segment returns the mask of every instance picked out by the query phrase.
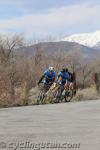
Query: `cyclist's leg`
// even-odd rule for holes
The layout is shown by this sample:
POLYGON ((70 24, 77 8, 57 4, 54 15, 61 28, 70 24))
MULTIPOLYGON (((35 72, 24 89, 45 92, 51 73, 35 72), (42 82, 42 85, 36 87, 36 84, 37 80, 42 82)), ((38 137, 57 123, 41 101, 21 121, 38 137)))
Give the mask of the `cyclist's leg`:
POLYGON ((64 86, 65 89, 69 90, 70 88, 70 83, 67 79, 66 82, 64 86))
POLYGON ((72 90, 73 88, 73 83, 67 80, 66 83, 69 90, 72 90))
POLYGON ((69 89, 73 90, 74 86, 73 87, 73 82, 70 82, 69 85, 69 89))
POLYGON ((50 81, 45 79, 44 82, 44 91, 46 97, 47 95, 51 85, 51 82, 50 81))
POLYGON ((60 88, 59 95, 61 96, 64 90, 65 81, 62 81, 60 88))

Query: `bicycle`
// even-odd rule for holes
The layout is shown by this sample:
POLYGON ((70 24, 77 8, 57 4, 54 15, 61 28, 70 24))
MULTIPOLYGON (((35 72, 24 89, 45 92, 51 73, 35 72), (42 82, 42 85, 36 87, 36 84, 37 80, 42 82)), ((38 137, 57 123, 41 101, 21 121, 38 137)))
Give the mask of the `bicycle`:
POLYGON ((44 84, 44 86, 42 81, 42 86, 40 86, 40 91, 37 97, 37 102, 38 106, 40 104, 45 104, 46 99, 47 95, 47 91, 48 91, 51 85, 51 83, 47 84, 44 84))
POLYGON ((59 85, 58 89, 54 94, 54 102, 56 103, 63 102, 63 100, 66 102, 70 102, 73 97, 73 89, 69 89, 65 88, 64 87, 63 85, 59 85))

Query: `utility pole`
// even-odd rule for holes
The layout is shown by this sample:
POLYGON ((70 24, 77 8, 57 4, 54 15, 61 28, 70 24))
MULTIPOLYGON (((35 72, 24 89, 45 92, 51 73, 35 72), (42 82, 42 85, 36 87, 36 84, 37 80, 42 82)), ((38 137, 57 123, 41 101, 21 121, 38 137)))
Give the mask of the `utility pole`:
POLYGON ((94 83, 95 81, 95 86, 98 93, 99 93, 99 78, 98 73, 94 73, 93 77, 94 83))

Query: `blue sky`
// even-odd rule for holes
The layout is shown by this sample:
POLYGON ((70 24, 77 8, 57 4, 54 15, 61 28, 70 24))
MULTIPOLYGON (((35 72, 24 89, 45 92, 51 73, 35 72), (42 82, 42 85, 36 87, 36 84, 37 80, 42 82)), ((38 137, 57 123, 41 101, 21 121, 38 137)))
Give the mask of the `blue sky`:
POLYGON ((61 37, 72 34, 78 33, 89 32, 93 32, 97 30, 100 30, 100 4, 99 0, 48 0, 0 0, 0 33, 9 34, 14 33, 22 33, 26 36, 29 37, 33 37, 34 35, 38 37, 47 37, 45 36, 61 37))

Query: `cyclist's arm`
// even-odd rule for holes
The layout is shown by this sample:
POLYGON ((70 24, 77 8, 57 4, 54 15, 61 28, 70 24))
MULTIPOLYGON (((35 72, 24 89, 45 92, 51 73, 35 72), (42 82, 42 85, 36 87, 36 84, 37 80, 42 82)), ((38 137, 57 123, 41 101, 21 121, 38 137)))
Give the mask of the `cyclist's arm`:
POLYGON ((53 82, 57 81, 56 80, 56 72, 53 78, 53 82))
POLYGON ((44 79, 45 75, 43 75, 38 82, 39 85, 43 79, 44 79))
POLYGON ((62 84, 62 77, 61 76, 57 77, 56 82, 56 83, 61 84, 62 84))
POLYGON ((62 77, 61 76, 61 72, 59 72, 56 78, 56 82, 59 83, 61 81, 62 77))
POLYGON ((71 72, 67 72, 69 73, 69 82, 73 82, 73 74, 71 72))
POLYGON ((55 76, 52 80, 52 82, 55 82, 56 81, 56 77, 55 76))
POLYGON ((60 79, 58 78, 62 77, 62 72, 59 72, 57 78, 60 79))

